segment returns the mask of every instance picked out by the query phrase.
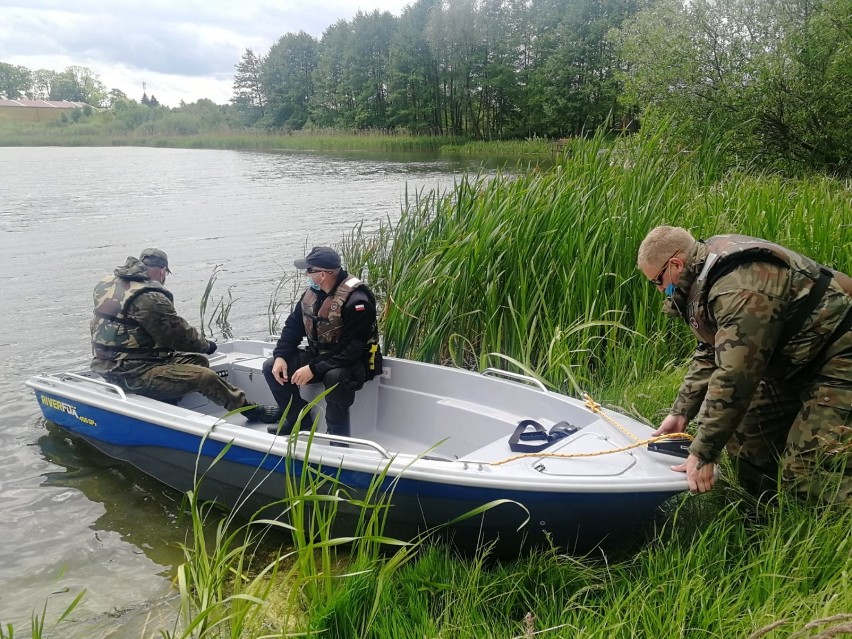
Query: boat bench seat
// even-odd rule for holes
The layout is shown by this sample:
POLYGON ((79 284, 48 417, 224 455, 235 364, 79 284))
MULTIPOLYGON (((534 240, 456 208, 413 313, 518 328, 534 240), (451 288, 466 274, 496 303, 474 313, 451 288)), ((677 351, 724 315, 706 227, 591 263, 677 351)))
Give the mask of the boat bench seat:
POLYGON ((486 445, 460 457, 461 461, 469 460, 473 461, 492 462, 501 461, 514 456, 518 454, 511 451, 508 440, 511 435, 509 434, 505 437, 486 445))
POLYGON ((470 451, 496 441, 507 441, 519 422, 528 416, 513 413, 485 404, 434 394, 384 385, 379 388, 381 396, 378 429, 411 442, 409 448, 421 445, 417 450, 422 450, 435 444, 436 440, 446 439, 435 451, 439 454, 455 457, 468 456, 470 451))

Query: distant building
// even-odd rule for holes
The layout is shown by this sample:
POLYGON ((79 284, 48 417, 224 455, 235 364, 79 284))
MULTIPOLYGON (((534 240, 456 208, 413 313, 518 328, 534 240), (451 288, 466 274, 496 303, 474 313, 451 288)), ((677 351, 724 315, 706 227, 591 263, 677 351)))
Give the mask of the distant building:
POLYGON ((76 108, 83 108, 87 104, 80 102, 35 100, 23 99, 14 100, 0 99, 0 119, 4 119, 19 122, 45 122, 59 119, 63 113, 68 114, 76 108))

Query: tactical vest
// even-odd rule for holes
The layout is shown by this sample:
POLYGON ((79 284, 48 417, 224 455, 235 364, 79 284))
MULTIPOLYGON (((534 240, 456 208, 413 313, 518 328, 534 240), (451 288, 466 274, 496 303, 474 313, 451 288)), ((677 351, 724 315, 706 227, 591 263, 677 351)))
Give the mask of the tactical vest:
MULTIPOLYGON (((354 290, 365 286, 357 277, 350 277, 335 288, 323 301, 319 308, 315 309, 317 298, 316 292, 309 288, 302 298, 302 316, 309 345, 312 351, 322 354, 332 349, 339 341, 343 326, 342 310, 354 290)), ((370 352, 372 346, 378 345, 378 327, 374 320, 372 333, 368 341, 367 351, 370 352)), ((375 304, 372 294, 365 288, 373 304, 375 304)))
POLYGON ((114 360, 125 359, 129 356, 161 355, 170 349, 157 348, 155 339, 134 320, 126 315, 128 306, 139 294, 149 291, 155 291, 161 293, 173 301, 173 294, 157 282, 130 280, 111 276, 104 278, 94 289, 94 315, 91 325, 93 355, 99 359, 114 360))
POLYGON ((687 297, 687 304, 684 317, 695 335, 703 342, 713 344, 715 340, 716 324, 708 305, 709 291, 716 281, 742 264, 758 262, 773 263, 790 269, 792 274, 791 288, 788 295, 791 300, 802 300, 798 307, 791 308, 791 315, 786 324, 778 346, 783 347, 801 328, 807 318, 818 305, 833 276, 843 285, 843 274, 834 272, 808 258, 781 246, 761 239, 738 235, 714 236, 704 242, 708 252, 702 269, 694 281, 687 297))

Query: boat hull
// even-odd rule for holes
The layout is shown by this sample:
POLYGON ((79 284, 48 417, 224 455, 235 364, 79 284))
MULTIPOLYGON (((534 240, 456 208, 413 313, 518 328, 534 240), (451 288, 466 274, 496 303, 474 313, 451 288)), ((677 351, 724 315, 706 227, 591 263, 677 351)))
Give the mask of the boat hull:
MULTIPOLYGON (((355 535, 363 512, 357 502, 383 500, 388 504, 383 533, 404 541, 428 531, 452 538, 461 549, 495 541, 497 553, 511 554, 522 548, 552 544, 572 550, 585 550, 603 540, 633 531, 669 498, 687 489, 683 474, 670 471, 675 459, 637 445, 652 429, 629 418, 544 389, 535 379, 536 387, 483 374, 388 357, 382 376, 367 383, 358 393, 352 411, 352 437, 342 439, 325 433, 323 401, 316 397, 314 431, 286 437, 267 433, 264 425, 253 425, 192 393, 175 406, 126 392, 90 373, 43 374, 28 380, 45 418, 76 437, 180 491, 196 490, 202 498, 216 501, 246 517, 276 518, 299 527, 301 523, 288 520, 287 499, 304 476, 334 478, 315 484, 315 491, 341 493, 333 533, 343 536, 355 535), (542 452, 517 453, 518 425, 532 422, 551 429, 560 424, 570 424, 571 432, 543 445, 542 452)), ((273 345, 257 340, 238 340, 221 345, 210 366, 259 402, 272 402, 261 368, 273 345)), ((302 389, 309 401, 323 388, 302 389)))
MULTIPOLYGON (((491 543, 493 553, 503 556, 550 545, 583 553, 608 538, 631 534, 630 522, 642 522, 678 490, 623 493, 522 491, 482 486, 465 486, 406 478, 405 474, 385 477, 381 485, 391 504, 384 535, 407 541, 430 530, 466 551, 491 543), (466 514, 491 502, 500 502, 485 512, 465 519, 466 514)), ((70 405, 63 397, 35 391, 45 418, 113 459, 125 462, 180 492, 196 490, 201 499, 215 501, 246 518, 276 519, 293 525, 286 507, 287 488, 286 473, 297 479, 305 468, 302 460, 190 434, 92 406, 70 405), (109 424, 106 429, 91 424, 109 424)), ((314 464, 313 468, 337 479, 335 489, 343 487, 349 500, 340 504, 331 534, 348 537, 356 533, 361 509, 349 504, 365 499, 378 473, 353 470, 335 464, 314 464)))

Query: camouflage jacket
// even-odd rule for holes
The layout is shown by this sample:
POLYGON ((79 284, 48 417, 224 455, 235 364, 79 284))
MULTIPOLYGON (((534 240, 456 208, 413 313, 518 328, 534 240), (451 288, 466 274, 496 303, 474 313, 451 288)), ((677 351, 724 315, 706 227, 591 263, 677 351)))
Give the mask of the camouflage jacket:
POLYGON ((832 279, 820 302, 794 335, 785 335, 785 326, 797 307, 809 294, 820 267, 809 259, 781 247, 785 259, 760 258, 731 265, 731 255, 748 248, 749 241, 761 247, 774 246, 757 239, 735 236, 739 246, 732 252, 729 238, 721 237, 698 243, 686 258, 686 265, 671 299, 666 302, 667 312, 684 318, 698 339, 697 349, 670 413, 694 419, 698 431, 689 451, 707 461, 717 461, 722 450, 746 412, 761 379, 794 379, 801 373, 813 375, 808 369, 816 359, 822 360, 850 346, 848 337, 838 341, 825 350, 835 330, 852 307, 852 298, 836 279, 832 279), (709 244, 719 256, 708 270, 709 244))
POLYGON ((124 265, 115 269, 114 273, 100 281, 94 289, 94 316, 91 323, 93 357, 91 368, 94 372, 118 374, 135 372, 161 360, 172 351, 205 352, 209 343, 175 311, 172 294, 158 282, 149 279, 147 268, 137 258, 129 257, 124 265))

